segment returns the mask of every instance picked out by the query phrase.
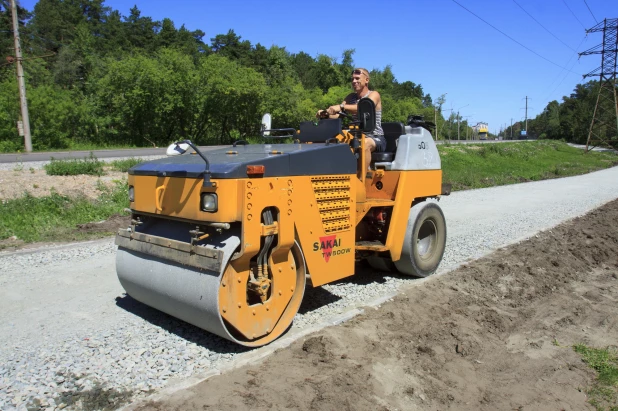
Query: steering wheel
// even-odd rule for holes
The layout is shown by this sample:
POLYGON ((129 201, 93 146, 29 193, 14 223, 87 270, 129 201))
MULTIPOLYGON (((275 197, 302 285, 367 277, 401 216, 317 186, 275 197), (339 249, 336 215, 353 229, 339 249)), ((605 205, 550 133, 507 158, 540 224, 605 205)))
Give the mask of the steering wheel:
MULTIPOLYGON (((344 117, 350 119, 354 119, 352 118, 354 117, 349 114, 342 111, 340 111, 336 113, 339 117, 344 117)), ((319 118, 322 119, 328 119, 329 117, 329 113, 328 115, 327 109, 323 109, 325 110, 320 110, 321 113, 319 118)))

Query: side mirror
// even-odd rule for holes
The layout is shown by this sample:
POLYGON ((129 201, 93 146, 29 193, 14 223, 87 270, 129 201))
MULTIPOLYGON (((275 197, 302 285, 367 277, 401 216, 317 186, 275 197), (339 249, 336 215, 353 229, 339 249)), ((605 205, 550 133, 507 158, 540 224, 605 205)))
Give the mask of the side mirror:
POLYGON ((262 124, 261 129, 263 137, 264 136, 270 136, 270 133, 272 121, 271 115, 267 112, 262 118, 262 124))
POLYGON ((370 98, 366 97, 359 100, 357 104, 358 112, 359 127, 364 133, 369 133, 375 130, 376 124, 376 110, 375 103, 370 98))
POLYGON ((172 156, 184 154, 189 148, 189 145, 185 143, 173 143, 167 148, 166 153, 167 156, 172 156))

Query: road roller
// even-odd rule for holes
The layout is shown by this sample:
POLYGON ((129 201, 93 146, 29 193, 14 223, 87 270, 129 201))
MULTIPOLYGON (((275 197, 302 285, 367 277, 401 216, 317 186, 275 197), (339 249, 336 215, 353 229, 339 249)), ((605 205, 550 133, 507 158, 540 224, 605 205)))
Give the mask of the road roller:
POLYGON ((128 192, 132 216, 130 226, 118 231, 116 267, 119 280, 129 296, 143 303, 238 344, 252 347, 265 345, 279 337, 289 329, 300 306, 307 286, 317 287, 352 275, 363 259, 376 270, 395 271, 405 275, 424 277, 435 272, 443 256, 446 240, 446 221, 436 199, 449 194, 450 188, 442 183, 441 161, 429 128, 423 121, 413 117, 405 122, 382 123, 387 143, 386 151, 372 154, 370 170, 365 169, 365 134, 375 129, 375 105, 369 98, 359 100, 356 120, 344 123, 342 118, 303 122, 298 129, 271 129, 269 115, 263 116, 262 133, 267 144, 250 144, 240 140, 230 146, 205 152, 188 140, 172 144, 167 151, 167 157, 138 164, 128 171, 128 192), (285 141, 272 139, 286 136, 285 141))

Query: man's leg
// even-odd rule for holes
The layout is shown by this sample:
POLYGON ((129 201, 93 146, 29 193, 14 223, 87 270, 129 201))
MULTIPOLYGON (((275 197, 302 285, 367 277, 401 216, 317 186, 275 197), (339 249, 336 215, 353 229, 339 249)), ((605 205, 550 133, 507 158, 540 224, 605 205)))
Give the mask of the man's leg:
POLYGON ((365 139, 365 170, 369 170, 370 168, 371 158, 371 154, 376 148, 376 144, 373 138, 367 137, 365 139))

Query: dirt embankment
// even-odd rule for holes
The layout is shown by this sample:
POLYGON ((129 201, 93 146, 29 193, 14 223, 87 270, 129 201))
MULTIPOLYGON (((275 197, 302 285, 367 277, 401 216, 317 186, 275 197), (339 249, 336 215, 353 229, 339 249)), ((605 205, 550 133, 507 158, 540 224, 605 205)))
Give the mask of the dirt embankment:
POLYGON ((572 410, 593 409, 587 402, 586 390, 595 375, 570 346, 580 342, 597 348, 618 344, 618 200, 588 214, 524 242, 511 246, 432 281, 408 289, 393 301, 339 326, 326 329, 274 354, 264 361, 208 380, 188 390, 180 391, 165 400, 140 405, 137 410, 269 409, 363 410, 390 409, 455 410, 572 410))

